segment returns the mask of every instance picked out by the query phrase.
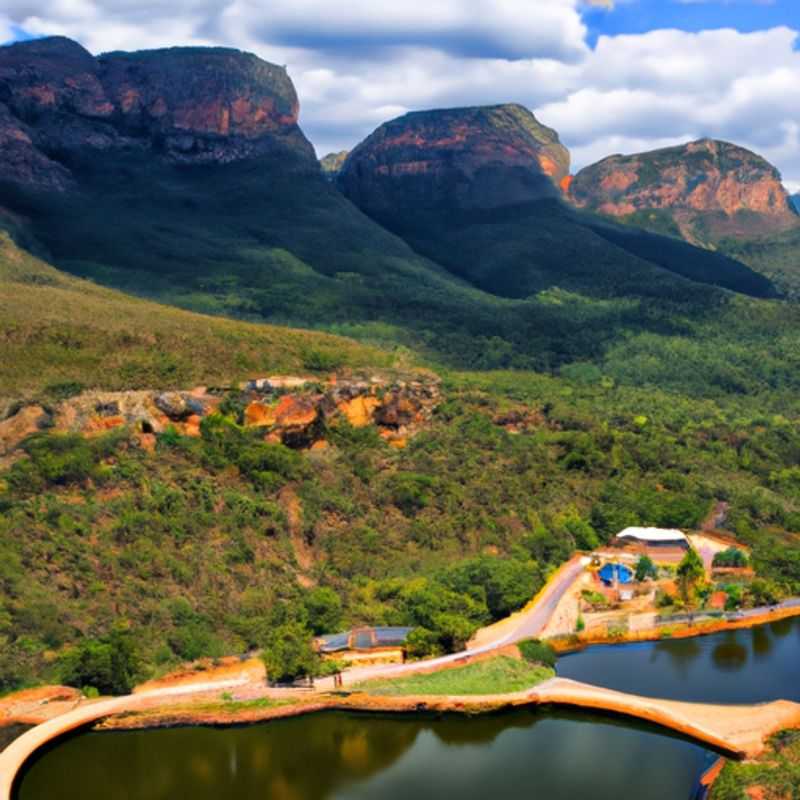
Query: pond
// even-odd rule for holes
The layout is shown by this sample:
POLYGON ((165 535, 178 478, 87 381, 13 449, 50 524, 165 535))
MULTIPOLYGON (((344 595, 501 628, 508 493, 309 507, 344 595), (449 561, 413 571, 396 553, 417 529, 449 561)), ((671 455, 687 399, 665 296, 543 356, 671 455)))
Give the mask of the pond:
POLYGON ((754 703, 782 699, 800 702, 800 617, 746 629, 733 630, 703 637, 626 645, 591 647, 584 651, 562 657, 557 666, 559 676, 635 694, 690 701, 716 703, 754 703))
MULTIPOLYGON (((82 733, 51 746, 27 767, 18 786, 17 800, 219 800, 323 800, 421 800, 443 798, 503 800, 528 796, 559 800, 615 800, 629 796, 645 796, 650 800, 688 800, 701 772, 714 755, 698 745, 655 728, 602 716, 541 709, 473 718, 384 717, 328 713, 240 728, 191 728, 114 733, 82 733)), ((800 618, 699 638, 591 649, 559 659, 559 675, 634 693, 695 701, 750 703, 782 698, 800 701, 800 618)))
POLYGON ((554 800, 620 800, 646 781, 648 800, 688 800, 700 773, 713 759, 705 749, 680 738, 665 735, 650 727, 582 714, 521 711, 508 714, 470 718, 451 716, 436 719, 325 713, 240 728, 193 728, 111 733, 83 733, 47 749, 23 774, 18 800, 256 800, 394 800, 454 798, 473 800, 538 797, 554 800))

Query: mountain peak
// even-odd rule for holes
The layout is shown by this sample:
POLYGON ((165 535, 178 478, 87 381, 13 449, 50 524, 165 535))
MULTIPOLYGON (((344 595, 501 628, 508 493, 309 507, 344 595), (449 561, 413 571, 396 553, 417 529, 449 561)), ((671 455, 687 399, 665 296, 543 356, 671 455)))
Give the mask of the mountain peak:
POLYGON ((70 161, 91 151, 120 149, 152 151, 157 157, 180 163, 224 163, 260 155, 278 148, 291 151, 303 162, 316 167, 313 150, 298 127, 299 104, 295 89, 285 69, 250 54, 227 48, 171 48, 130 53, 116 52, 94 57, 79 44, 63 37, 53 37, 0 47, 0 150, 13 150, 13 157, 0 160, 0 178, 31 188, 68 189, 70 161))
POLYGON ((339 177, 339 183, 345 193, 367 212, 379 216, 400 204, 413 204, 418 210, 431 207, 476 208, 496 208, 559 195, 558 185, 569 174, 569 154, 554 131, 541 124, 531 112, 517 103, 411 112, 382 125, 351 153, 339 177))
POLYGON ((690 242, 708 245, 725 237, 750 238, 798 226, 800 221, 781 182, 780 172, 761 156, 733 143, 705 138, 685 144, 633 155, 615 155, 582 170, 576 175, 569 188, 570 197, 576 205, 613 217, 632 218, 647 226, 648 221, 662 227, 670 227, 690 242))

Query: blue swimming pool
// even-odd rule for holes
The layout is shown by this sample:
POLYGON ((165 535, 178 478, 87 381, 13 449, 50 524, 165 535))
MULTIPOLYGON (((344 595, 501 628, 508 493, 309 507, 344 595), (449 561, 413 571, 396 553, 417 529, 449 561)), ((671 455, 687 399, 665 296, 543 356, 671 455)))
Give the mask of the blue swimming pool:
POLYGON ((602 568, 599 573, 601 579, 607 584, 612 584, 615 582, 622 584, 630 583, 633 579, 633 573, 632 569, 623 564, 607 563, 602 568))

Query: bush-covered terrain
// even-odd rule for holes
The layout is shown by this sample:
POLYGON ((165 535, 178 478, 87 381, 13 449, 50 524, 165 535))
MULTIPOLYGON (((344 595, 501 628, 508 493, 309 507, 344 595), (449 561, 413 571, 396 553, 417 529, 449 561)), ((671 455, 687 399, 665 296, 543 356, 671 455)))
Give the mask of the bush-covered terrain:
POLYGON ((41 432, 27 442, 24 456, 2 475, 0 527, 0 685, 5 691, 28 681, 69 677, 71 647, 80 644, 102 669, 116 630, 133 630, 142 674, 198 657, 237 653, 266 644, 276 627, 299 626, 309 635, 363 624, 412 625, 411 655, 427 655, 461 648, 476 629, 524 605, 575 548, 592 548, 631 524, 696 527, 720 499, 731 503, 729 528, 752 548, 752 564, 774 595, 800 591, 800 436, 796 412, 779 398, 711 402, 666 393, 522 373, 464 373, 447 375, 435 419, 400 451, 383 444, 375 429, 340 426, 327 433, 332 449, 304 453, 265 442, 241 426, 241 408, 227 403, 228 417, 208 417, 198 440, 165 434, 152 454, 141 450, 125 429, 91 439, 41 432))

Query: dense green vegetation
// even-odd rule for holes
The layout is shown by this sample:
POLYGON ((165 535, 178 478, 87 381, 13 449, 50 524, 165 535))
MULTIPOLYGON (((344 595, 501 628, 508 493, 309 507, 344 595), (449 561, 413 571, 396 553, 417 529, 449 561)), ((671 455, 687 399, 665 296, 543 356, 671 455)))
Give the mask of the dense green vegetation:
POLYGON ((183 660, 242 652, 267 645, 277 627, 298 625, 306 637, 362 624, 412 625, 411 655, 425 655, 460 648, 476 629, 522 606, 576 547, 591 548, 631 524, 695 527, 720 499, 731 503, 729 528, 752 548, 753 565, 761 577, 756 601, 800 590, 800 433, 795 412, 776 395, 769 410, 758 400, 701 401, 663 392, 519 373, 471 373, 446 376, 443 400, 430 424, 400 452, 385 445, 373 429, 341 428, 327 432, 334 447, 322 452, 299 452, 265 442, 239 426, 240 403, 228 402, 229 417, 208 418, 199 439, 163 435, 154 454, 139 449, 126 430, 91 439, 43 433, 27 442, 24 455, 0 479, 0 687, 6 690, 35 679, 72 678, 62 657, 89 642, 104 643, 120 624, 133 630, 144 670, 163 670, 183 660), (310 551, 312 563, 302 567, 297 558, 300 546, 310 551))
POLYGON ((414 695, 490 695, 516 692, 531 688, 555 675, 551 668, 505 656, 498 656, 494 658, 427 674, 422 674, 388 680, 372 680, 358 685, 356 689, 375 695, 397 696, 414 695))
MULTIPOLYGON (((449 215, 394 226, 422 255, 360 213, 327 180, 290 159, 191 168, 170 166, 142 157, 117 155, 111 162, 95 156, 90 163, 71 164, 85 191, 67 201, 8 194, 3 203, 20 210, 31 223, 12 225, 20 242, 50 252, 58 265, 81 276, 196 311, 324 329, 396 348, 407 345, 438 363, 480 369, 592 370, 629 384, 666 386, 695 394, 750 393, 798 388, 800 309, 726 293, 710 282, 759 295, 770 291, 762 279, 737 263, 679 242, 628 231, 570 212, 551 202, 474 218, 449 215)), ((113 337, 92 336, 85 324, 64 341, 53 333, 37 339, 29 332, 21 345, 51 373, 84 371, 91 382, 100 380, 100 368, 89 370, 84 362, 96 351, 107 354, 118 383, 169 382, 201 371, 191 368, 189 355, 232 368, 210 336, 179 335, 174 324, 149 333, 147 324, 118 323, 106 310, 97 319, 111 319, 113 337), (111 353, 118 338, 133 364, 121 372, 111 353)), ((227 323, 240 354, 232 365, 242 371, 261 368, 271 347, 247 348, 227 323)), ((44 307, 39 300, 21 330, 37 330, 30 317, 44 307)), ((50 301, 41 316, 50 321, 60 304, 50 301)))

